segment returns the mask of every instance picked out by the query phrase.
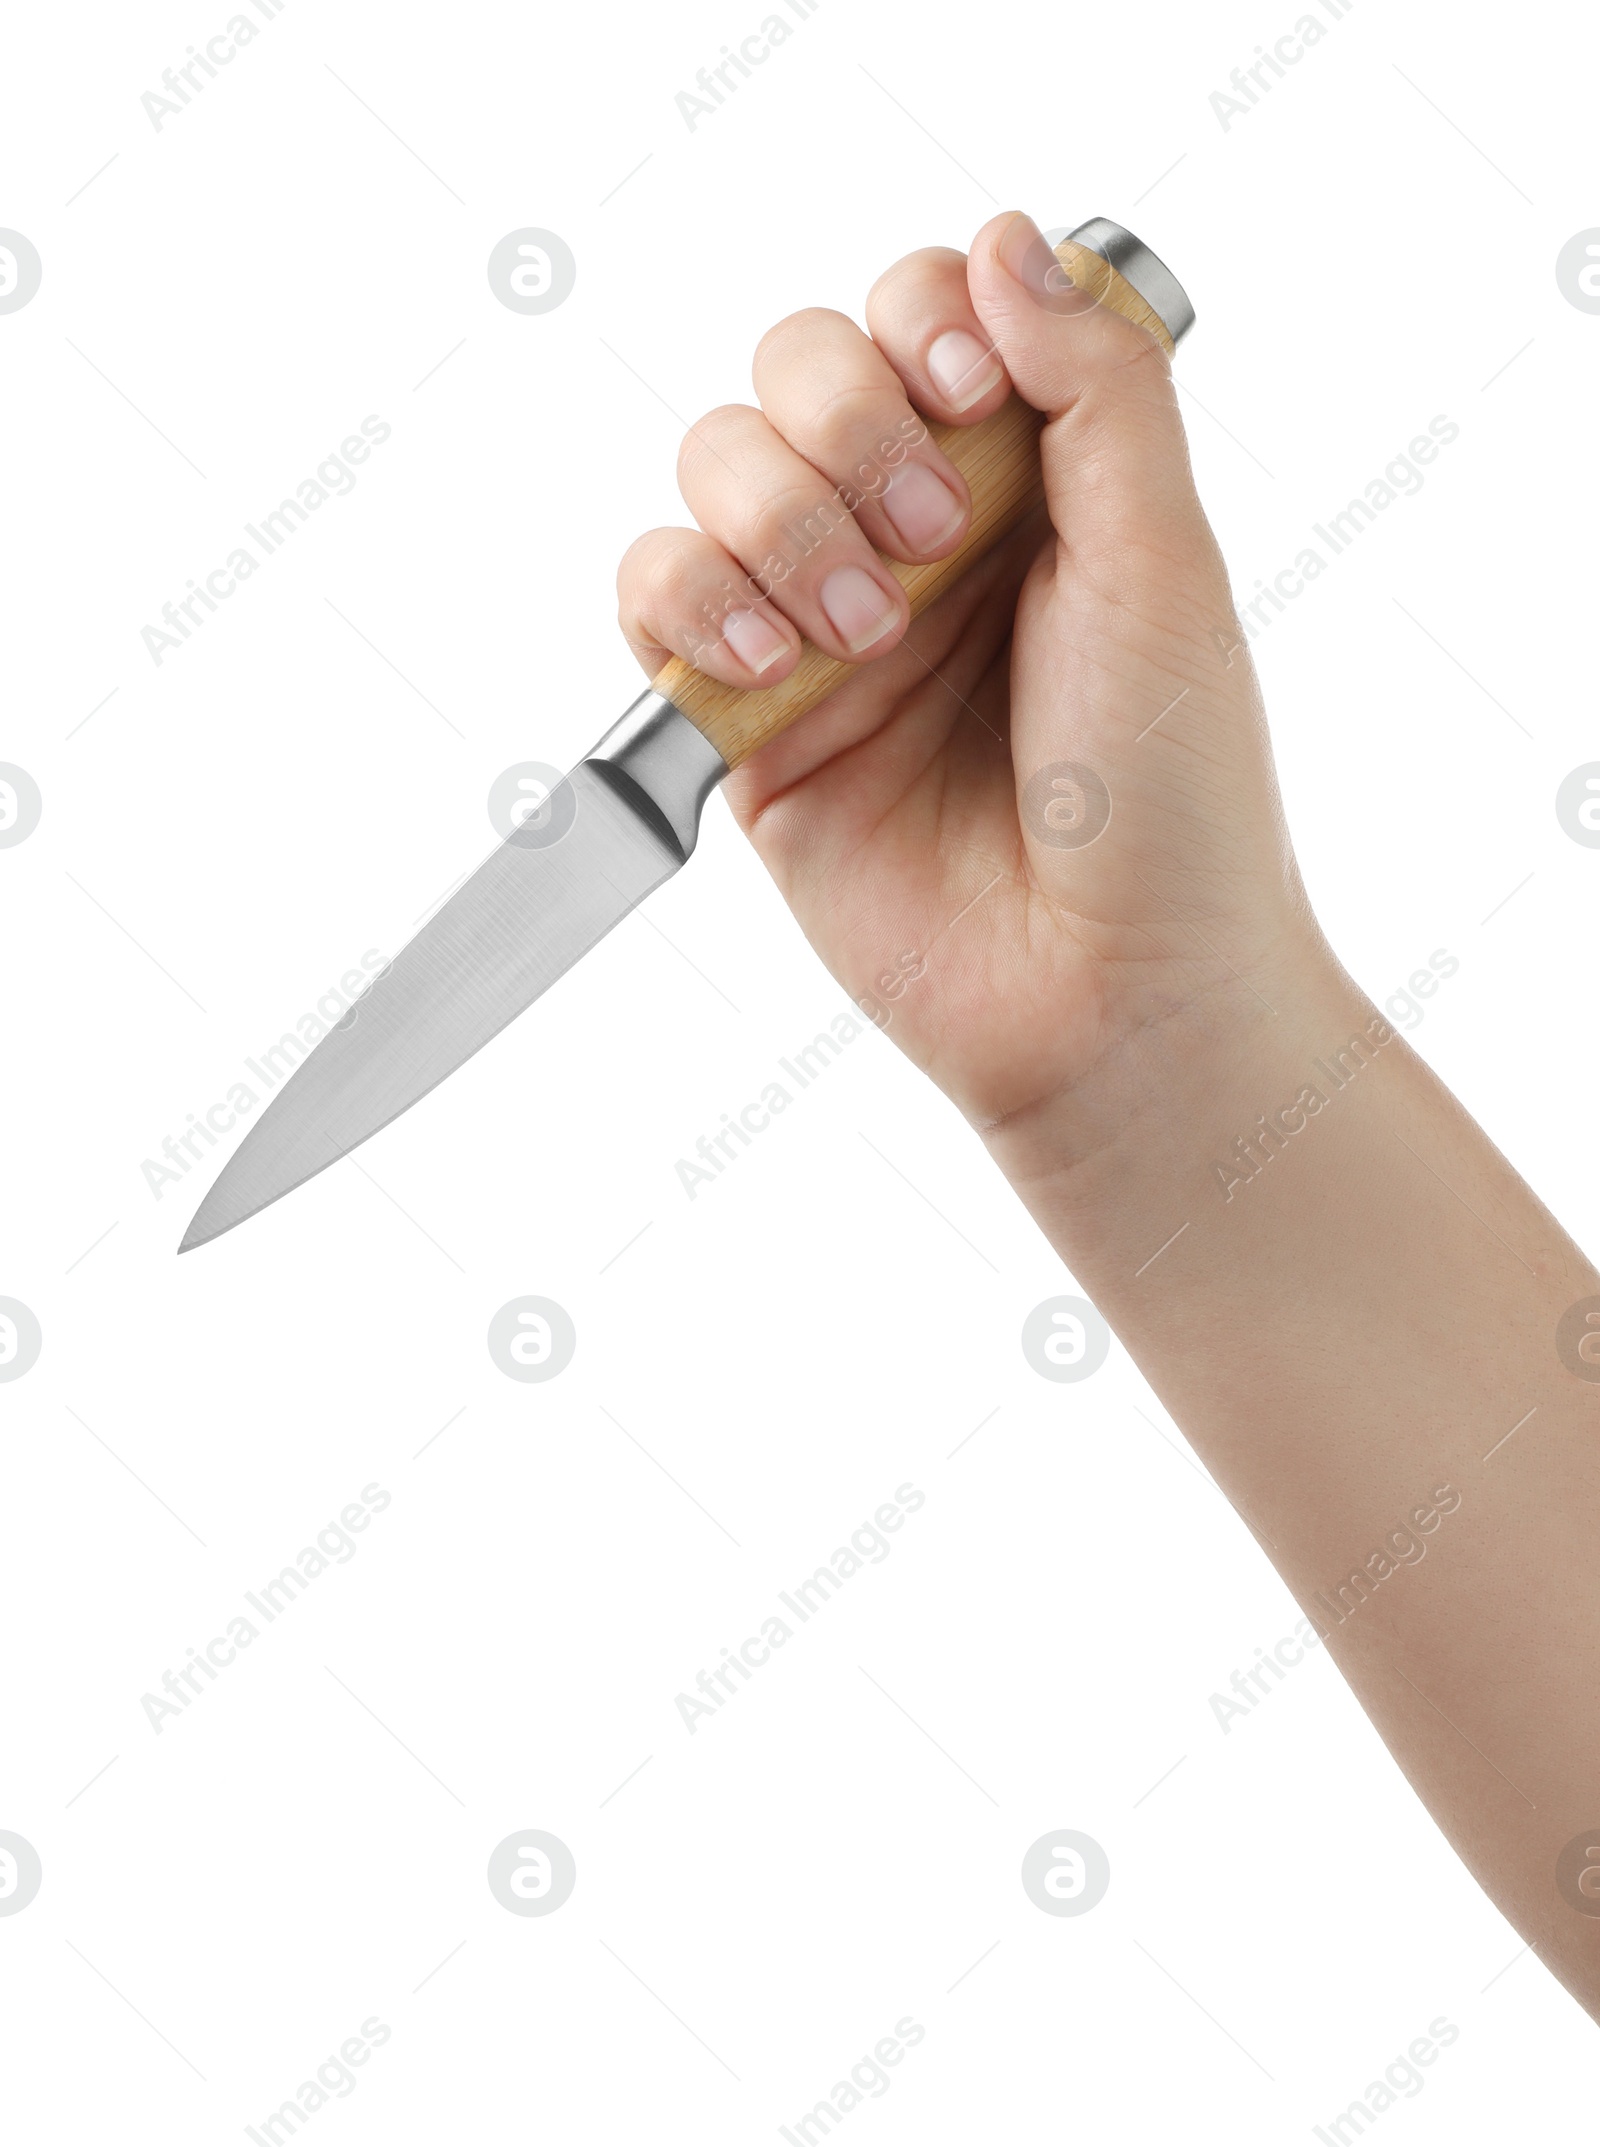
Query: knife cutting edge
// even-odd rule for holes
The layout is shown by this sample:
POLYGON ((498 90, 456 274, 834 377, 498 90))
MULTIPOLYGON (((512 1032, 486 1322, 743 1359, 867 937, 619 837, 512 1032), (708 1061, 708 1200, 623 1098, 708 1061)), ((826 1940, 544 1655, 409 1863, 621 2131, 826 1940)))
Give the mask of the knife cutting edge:
MULTIPOLYGON (((858 668, 826 657, 808 642, 790 675, 774 688, 730 689, 675 658, 593 749, 439 909, 290 1076, 214 1181, 178 1248, 185 1253, 223 1234, 327 1168, 407 1110, 492 1039, 689 859, 705 801, 733 766, 823 699, 858 668)), ((1043 417, 1013 395, 994 415, 971 428, 929 424, 930 433, 970 485, 973 515, 964 545, 947 559, 916 565, 886 559, 917 617, 1043 499, 1037 443, 1043 417)), ((1073 285, 1156 336, 1170 354, 1194 322, 1193 308, 1166 266, 1123 226, 1097 218, 1079 227, 1054 250, 1073 285)))

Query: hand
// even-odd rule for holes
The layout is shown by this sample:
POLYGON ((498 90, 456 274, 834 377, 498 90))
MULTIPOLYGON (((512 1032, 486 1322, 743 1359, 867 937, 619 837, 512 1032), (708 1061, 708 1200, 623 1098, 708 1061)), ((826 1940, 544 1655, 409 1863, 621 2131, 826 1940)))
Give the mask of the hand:
POLYGON ((654 532, 630 551, 621 573, 623 625, 652 675, 669 651, 736 685, 777 682, 804 636, 860 666, 847 684, 741 766, 727 786, 735 809, 815 946, 852 995, 870 994, 909 950, 927 967, 893 1005, 889 1031, 985 1131, 996 1159, 1265 1547, 1441 1826, 1540 1956, 1600 2019, 1600 1931, 1559 1877, 1593 1820, 1600 1585, 1589 1520, 1600 1492, 1593 1393, 1551 1343, 1600 1279, 1495 1149, 1337 966, 1311 920, 1285 835, 1257 692, 1217 550, 1195 497, 1164 354, 1109 309, 1079 310, 1044 285, 1052 257, 1020 216, 986 225, 968 258, 927 251, 891 269, 869 298, 870 339, 834 313, 798 314, 765 337, 754 364, 761 409, 717 411, 684 444, 682 487, 705 532, 654 532), (960 542, 966 492, 928 438, 850 515, 829 495, 916 413, 970 424, 998 407, 1010 385, 1042 411, 1048 522, 1013 537, 908 630, 903 594, 875 557, 937 558, 960 542), (1110 823, 1085 847, 1055 847, 1032 778, 1060 761, 1094 769, 1111 795, 1110 823), (1437 1550, 1413 1565, 1406 1526, 1457 1509, 1437 1550))
POLYGON ((1161 349, 1107 309, 1080 310, 1044 285, 1052 259, 1026 217, 986 225, 968 259, 934 250, 900 262, 870 294, 871 340, 834 313, 798 314, 765 337, 754 364, 761 409, 717 411, 684 444, 682 489, 706 532, 658 531, 632 548, 621 570, 623 626, 652 675, 672 651, 729 683, 777 682, 803 635, 860 667, 846 685, 742 765, 727 785, 734 807, 813 943, 848 990, 863 997, 911 951, 926 970, 893 1004, 889 1031, 983 1129, 1002 1168, 1254 1530, 1443 1829, 1540 1956, 1600 2019, 1600 1929, 1560 1878, 1593 1818, 1600 1592, 1590 1521, 1600 1484, 1590 1387, 1551 1344, 1600 1279, 1490 1143, 1337 966, 1310 918, 1284 830, 1257 692, 1217 550, 1194 495, 1169 371, 1161 349), (997 408, 1011 385, 1042 412, 1048 524, 1019 532, 908 630, 903 594, 875 557, 937 558, 960 542, 966 492, 928 438, 852 515, 827 500, 914 413, 970 424, 997 408), (1085 847, 1053 846, 1033 777, 1060 761, 1094 769, 1111 795, 1110 823, 1085 847), (1460 1513, 1424 1564, 1405 1529, 1460 1513))
POLYGON ((848 683, 742 765, 725 785, 731 804, 817 951, 853 997, 884 1003, 878 980, 926 964, 889 1007, 888 1031, 982 1129, 1025 1142, 1027 1124, 1048 1119, 1051 1155, 1072 1144, 1059 1101, 1104 1072, 1093 1139, 1110 1138, 1175 1052, 1255 1009, 1240 983, 1315 940, 1283 826, 1256 685, 1218 551, 1195 494, 1168 361, 1153 338, 1069 292, 1035 224, 1022 215, 993 218, 968 256, 929 248, 888 269, 868 296, 869 336, 837 312, 806 310, 767 332, 753 360, 758 408, 726 406, 691 428, 679 458, 680 487, 702 530, 655 530, 631 547, 618 574, 623 631, 651 676, 673 653, 742 688, 778 683, 793 666, 802 637, 859 667, 848 683), (1049 516, 1018 532, 910 627, 904 595, 873 549, 907 562, 944 557, 962 542, 968 491, 915 414, 967 426, 995 412, 1013 388, 1048 417, 1041 440, 1049 516), (1110 791, 1110 825, 1084 848, 1049 839, 1074 800, 1030 779, 1061 762, 1089 767, 1110 791), (882 442, 921 434, 887 483, 859 492, 882 442))

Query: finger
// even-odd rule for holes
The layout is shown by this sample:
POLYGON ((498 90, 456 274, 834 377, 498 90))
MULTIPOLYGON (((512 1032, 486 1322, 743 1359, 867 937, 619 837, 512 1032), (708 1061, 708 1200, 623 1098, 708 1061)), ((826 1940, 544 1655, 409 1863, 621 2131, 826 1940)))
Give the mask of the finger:
POLYGON ((655 677, 670 656, 679 656, 710 676, 738 689, 775 684, 787 675, 798 655, 801 637, 776 608, 756 594, 743 567, 718 544, 699 530, 664 528, 647 532, 630 547, 617 569, 619 624, 647 675, 655 677))
POLYGON ((1167 355, 1155 338, 1073 286, 1030 217, 996 217, 979 233, 968 261, 968 279, 973 302, 1022 397, 1049 417, 1041 442, 1047 494, 1055 529, 1066 539, 1121 537, 1144 549, 1165 530, 1203 526, 1167 355))
POLYGON ((991 762, 1014 785, 1008 730, 1008 666, 1006 655, 1020 583, 1040 545, 1040 530, 1019 530, 987 554, 921 617, 902 643, 877 664, 859 669, 802 721, 788 725, 737 767, 725 790, 736 817, 749 828, 778 797, 827 769, 826 786, 808 789, 805 826, 816 811, 845 830, 847 843, 864 839, 895 797, 920 776, 954 737, 960 766, 969 773, 991 762), (873 750, 864 757, 854 750, 870 738, 873 750))
POLYGON ((762 338, 753 363, 753 381, 764 413, 788 444, 830 480, 872 544, 905 562, 942 558, 957 547, 970 521, 970 498, 965 481, 934 442, 925 421, 912 408, 896 370, 865 333, 841 313, 812 308, 781 321, 762 338))
POLYGON ((788 444, 759 410, 730 404, 709 414, 686 437, 679 458, 679 488, 700 526, 746 568, 759 595, 769 600, 824 653, 852 663, 883 654, 910 622, 905 592, 877 556, 847 506, 822 474, 788 444))
POLYGON ((929 247, 905 257, 878 278, 867 298, 867 324, 873 339, 896 370, 913 404, 926 415, 965 426, 989 415, 1005 400, 1011 386, 992 337, 976 313, 969 291, 966 257, 950 249, 929 247))

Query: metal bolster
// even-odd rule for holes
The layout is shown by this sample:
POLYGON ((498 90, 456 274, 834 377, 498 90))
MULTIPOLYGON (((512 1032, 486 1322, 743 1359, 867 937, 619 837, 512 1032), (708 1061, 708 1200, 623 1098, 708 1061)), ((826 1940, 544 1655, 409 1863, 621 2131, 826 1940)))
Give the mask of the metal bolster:
POLYGON ((701 814, 706 800, 729 771, 721 755, 670 699, 647 689, 586 757, 585 761, 627 797, 630 804, 641 803, 685 861, 695 848, 701 814))

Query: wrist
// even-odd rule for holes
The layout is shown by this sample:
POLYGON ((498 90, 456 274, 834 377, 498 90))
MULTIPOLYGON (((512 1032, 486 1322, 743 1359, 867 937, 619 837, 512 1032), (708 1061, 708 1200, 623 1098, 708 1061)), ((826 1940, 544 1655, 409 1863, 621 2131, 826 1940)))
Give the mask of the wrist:
POLYGON ((1204 1202, 1226 1200, 1327 1106, 1339 1074, 1335 1055, 1359 1035, 1366 1051, 1378 1053, 1393 1034, 1313 927, 1286 933, 1246 970, 1233 970, 1220 959, 1114 1031, 1112 1042, 1070 1087, 982 1131, 991 1156, 1060 1253, 1087 1283, 1102 1260, 1119 1268, 1152 1252, 1204 1202))

